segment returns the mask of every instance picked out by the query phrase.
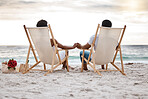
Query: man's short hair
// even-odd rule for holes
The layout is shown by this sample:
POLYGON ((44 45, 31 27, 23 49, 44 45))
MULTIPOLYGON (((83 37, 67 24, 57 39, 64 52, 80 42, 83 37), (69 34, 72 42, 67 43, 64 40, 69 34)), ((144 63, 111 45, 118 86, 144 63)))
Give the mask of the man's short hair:
POLYGON ((38 27, 47 27, 47 21, 42 19, 43 20, 38 21, 36 25, 38 27))
POLYGON ((103 20, 102 22, 102 26, 105 27, 112 27, 112 24, 110 20, 103 20))

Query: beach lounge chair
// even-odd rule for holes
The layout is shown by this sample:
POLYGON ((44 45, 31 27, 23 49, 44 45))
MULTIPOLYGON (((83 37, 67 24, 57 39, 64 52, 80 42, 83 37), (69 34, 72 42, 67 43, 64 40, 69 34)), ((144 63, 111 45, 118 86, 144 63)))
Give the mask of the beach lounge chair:
POLYGON ((82 63, 81 72, 83 72, 83 64, 84 60, 86 61, 89 66, 93 68, 94 72, 97 72, 101 77, 101 75, 100 71, 120 71, 123 75, 127 75, 124 73, 123 58, 122 60, 121 46, 121 42, 126 28, 126 24, 124 27, 125 28, 112 28, 104 27, 100 27, 99 23, 96 31, 95 37, 92 44, 90 49, 83 49, 82 59, 82 63), (116 64, 115 66, 115 61, 118 51, 120 55, 121 65, 121 70, 116 64), (96 70, 95 65, 103 65, 106 64, 106 68, 105 70, 96 70), (98 31, 98 29, 99 31, 100 29, 99 34, 96 50, 94 52, 94 46, 96 39, 98 31), (84 52, 85 50, 89 50, 90 52, 88 59, 84 58, 84 52), (108 65, 109 63, 113 65, 114 66, 116 70, 108 70, 108 65), (89 61, 91 57, 92 54, 92 58, 91 61, 89 61))
POLYGON ((29 48, 26 61, 26 71, 23 73, 26 73, 36 66, 40 63, 42 62, 44 65, 44 70, 42 71, 49 71, 44 75, 46 75, 51 72, 64 62, 66 60, 67 67, 67 71, 69 71, 68 64, 68 59, 67 50, 65 50, 65 51, 66 55, 65 55, 64 59, 61 59, 59 53, 59 51, 61 51, 65 49, 58 49, 51 29, 50 25, 49 23, 48 27, 26 27, 24 24, 24 28, 30 45, 29 48), (33 54, 36 62, 34 65, 27 69, 28 61, 30 53, 31 50, 33 54), (50 38, 50 34, 51 34, 52 39, 55 47, 55 48, 54 50, 52 46, 51 45, 50 38), (47 64, 51 65, 51 69, 47 70, 46 69, 46 64, 47 64), (38 55, 39 59, 39 61, 35 52, 35 49, 38 55), (50 32, 50 33, 49 35, 49 30, 50 32))

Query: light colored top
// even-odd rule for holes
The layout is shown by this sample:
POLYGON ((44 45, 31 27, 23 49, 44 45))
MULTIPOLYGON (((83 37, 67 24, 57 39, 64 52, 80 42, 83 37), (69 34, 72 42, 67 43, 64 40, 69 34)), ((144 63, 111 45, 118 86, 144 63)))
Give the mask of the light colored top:
MULTIPOLYGON (((92 35, 89 40, 88 43, 89 44, 91 45, 92 44, 95 37, 95 35, 92 35)), ((96 50, 97 45, 98 41, 99 33, 96 38, 95 45, 94 46, 94 50, 96 50)))
MULTIPOLYGON (((65 57, 65 50, 61 50, 63 51, 59 51, 60 58, 62 61, 65 57)), ((53 50, 55 50, 55 46, 53 46, 53 50)), ((58 59, 58 55, 56 54, 57 59, 58 59)))

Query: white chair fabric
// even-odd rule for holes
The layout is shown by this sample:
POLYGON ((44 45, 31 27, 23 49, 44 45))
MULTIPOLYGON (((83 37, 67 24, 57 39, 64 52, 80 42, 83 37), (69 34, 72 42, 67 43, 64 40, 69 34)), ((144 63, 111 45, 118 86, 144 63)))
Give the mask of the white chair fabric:
POLYGON ((98 40, 97 47, 94 55, 95 61, 95 62, 97 65, 101 65, 109 63, 113 61, 113 59, 117 45, 118 45, 118 40, 119 40, 122 29, 123 28, 112 28, 102 27, 101 26, 99 35, 98 40))
MULTIPOLYGON (((42 62, 46 64, 50 64, 51 66, 53 57, 54 54, 54 51, 51 45, 49 31, 48 27, 37 27, 35 28, 27 28, 29 32, 31 39, 34 45, 40 60, 42 62)), ((55 59, 54 63, 55 65, 58 61, 57 57, 55 55, 55 59)))

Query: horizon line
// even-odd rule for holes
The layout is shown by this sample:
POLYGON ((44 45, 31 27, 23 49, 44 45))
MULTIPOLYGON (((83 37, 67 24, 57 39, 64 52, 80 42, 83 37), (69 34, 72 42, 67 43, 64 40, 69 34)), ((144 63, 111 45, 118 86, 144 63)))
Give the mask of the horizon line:
MULTIPOLYGON (((148 46, 148 44, 123 44, 123 47, 125 45, 129 45, 134 46, 132 45, 136 46, 143 45, 148 46)), ((27 45, 0 45, 1 46, 29 46, 29 44, 27 45)), ((66 46, 70 46, 72 45, 68 45, 66 46)), ((122 45, 122 44, 121 43, 121 45, 122 45)))

